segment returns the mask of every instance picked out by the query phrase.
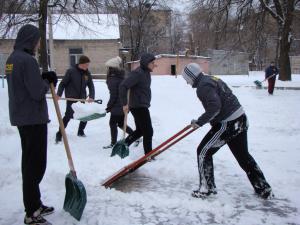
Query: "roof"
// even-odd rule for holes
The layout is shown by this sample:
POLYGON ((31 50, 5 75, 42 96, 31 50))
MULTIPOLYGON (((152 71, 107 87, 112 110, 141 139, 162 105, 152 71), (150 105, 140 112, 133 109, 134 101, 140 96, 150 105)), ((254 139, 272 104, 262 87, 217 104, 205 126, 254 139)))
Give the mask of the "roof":
MULTIPOLYGON (((118 14, 71 14, 67 15, 61 14, 52 14, 53 34, 53 40, 97 40, 118 39, 120 38, 119 27, 118 14)), ((15 28, 11 29, 5 37, 5 39, 15 39, 18 31, 21 25, 17 25, 15 28)), ((2 23, 0 30, 0 34, 2 37, 4 33, 3 31, 4 23, 2 23)), ((18 14, 20 18, 25 15, 18 14)), ((36 25, 33 21, 31 24, 36 25)), ((47 31, 48 29, 48 23, 47 25, 47 31)))

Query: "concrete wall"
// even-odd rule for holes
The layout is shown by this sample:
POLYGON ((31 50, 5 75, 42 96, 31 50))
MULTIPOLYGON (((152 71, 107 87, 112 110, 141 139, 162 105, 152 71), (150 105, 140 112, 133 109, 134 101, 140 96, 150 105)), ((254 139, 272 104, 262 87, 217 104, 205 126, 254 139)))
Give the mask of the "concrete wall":
POLYGON ((248 55, 247 53, 239 52, 235 52, 220 50, 209 50, 207 56, 211 57, 210 74, 215 75, 237 75, 248 74, 249 72, 249 60, 248 55))
MULTIPOLYGON (((210 58, 197 56, 187 56, 180 55, 177 61, 177 56, 175 55, 168 55, 166 56, 162 56, 156 59, 156 64, 157 66, 152 73, 154 75, 171 75, 171 65, 175 65, 176 67, 176 75, 180 75, 185 65, 189 64, 190 63, 198 63, 202 68, 205 74, 209 72, 210 62, 210 58)), ((136 61, 131 63, 131 70, 132 70, 136 68, 140 65, 139 62, 140 61, 136 61)))
MULTIPOLYGON (((110 58, 115 57, 119 55, 119 45, 118 40, 58 40, 54 40, 54 66, 56 71, 58 75, 64 75, 65 72, 70 66, 69 48, 82 48, 84 54, 88 56, 91 61, 90 66, 90 70, 92 74, 105 74, 106 72, 105 62, 110 58)), ((0 40, 0 53, 9 54, 13 51, 14 40, 0 40)))
POLYGON ((293 74, 300 74, 300 56, 291 56, 290 58, 291 70, 293 74))

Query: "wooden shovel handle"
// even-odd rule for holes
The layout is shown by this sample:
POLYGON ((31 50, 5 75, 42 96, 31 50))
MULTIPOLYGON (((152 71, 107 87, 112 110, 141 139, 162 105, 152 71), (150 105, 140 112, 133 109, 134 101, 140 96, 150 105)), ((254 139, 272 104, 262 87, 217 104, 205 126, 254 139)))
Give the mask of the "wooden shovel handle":
POLYGON ((50 83, 50 88, 54 104, 58 120, 59 121, 60 131, 62 135, 65 148, 66 153, 67 155, 69 167, 71 172, 76 179, 76 172, 74 166, 70 149, 67 137, 64 126, 60 110, 58 102, 56 98, 55 89, 53 83, 50 83))

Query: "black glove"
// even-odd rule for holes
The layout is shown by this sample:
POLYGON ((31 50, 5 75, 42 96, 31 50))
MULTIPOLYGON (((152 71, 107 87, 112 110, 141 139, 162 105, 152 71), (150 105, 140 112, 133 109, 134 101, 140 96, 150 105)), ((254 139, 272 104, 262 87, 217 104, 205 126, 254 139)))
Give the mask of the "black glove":
POLYGON ((48 72, 43 72, 42 74, 42 78, 48 80, 49 83, 53 83, 54 86, 56 86, 57 82, 57 76, 55 72, 54 71, 50 71, 48 72))

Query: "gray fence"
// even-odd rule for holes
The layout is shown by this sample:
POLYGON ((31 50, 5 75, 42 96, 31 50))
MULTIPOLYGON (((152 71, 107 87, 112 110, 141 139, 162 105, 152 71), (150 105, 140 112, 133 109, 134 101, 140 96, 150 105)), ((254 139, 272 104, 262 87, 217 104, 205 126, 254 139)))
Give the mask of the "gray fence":
POLYGON ((2 82, 2 86, 4 89, 4 84, 5 82, 4 83, 5 70, 5 66, 7 58, 8 58, 8 54, 6 54, 0 53, 0 75, 2 82))

